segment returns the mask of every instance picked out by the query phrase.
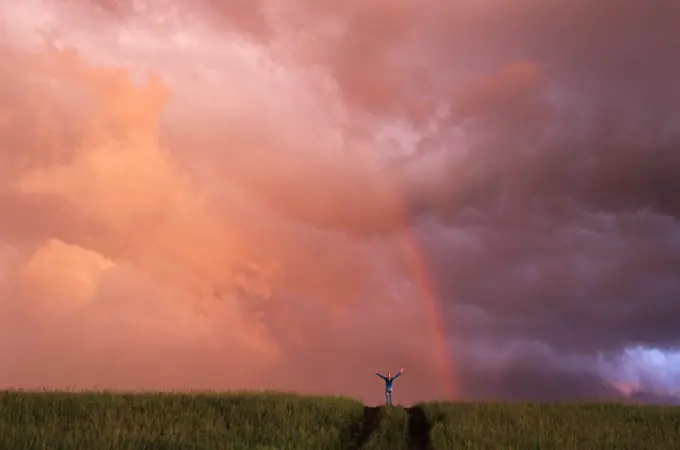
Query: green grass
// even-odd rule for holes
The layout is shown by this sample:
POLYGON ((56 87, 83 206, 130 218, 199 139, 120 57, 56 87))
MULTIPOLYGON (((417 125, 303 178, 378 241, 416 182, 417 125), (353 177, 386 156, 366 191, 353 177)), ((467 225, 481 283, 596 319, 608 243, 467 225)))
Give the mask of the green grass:
POLYGON ((472 448, 497 449, 680 449, 680 408, 607 404, 498 404, 434 403, 419 405, 431 429, 414 427, 416 412, 397 407, 365 410, 362 404, 352 399, 328 397, 311 397, 274 393, 195 394, 149 394, 0 392, 0 449, 80 449, 87 450, 110 449, 263 449, 411 449, 421 439, 429 438, 432 449, 459 449, 472 448))
POLYGON ((336 449, 346 448, 352 438, 349 434, 351 424, 362 419, 364 405, 354 400, 338 398, 306 397, 284 394, 228 394, 224 395, 134 394, 0 393, 0 449, 82 449, 86 450, 107 449, 297 449, 311 448, 336 449))
POLYGON ((430 440, 434 448, 474 449, 484 442, 484 448, 493 449, 640 449, 680 449, 680 408, 669 406, 644 406, 609 403, 571 404, 535 404, 527 403, 503 404, 445 403, 426 404, 424 408, 430 427, 430 440))

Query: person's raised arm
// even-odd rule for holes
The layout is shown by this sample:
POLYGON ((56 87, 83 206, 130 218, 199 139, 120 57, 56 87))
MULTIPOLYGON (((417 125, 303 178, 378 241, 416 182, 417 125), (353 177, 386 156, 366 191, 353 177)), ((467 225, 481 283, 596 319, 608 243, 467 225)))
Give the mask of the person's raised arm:
POLYGON ((383 375, 378 371, 376 371, 376 375, 385 380, 387 378, 383 375))
POLYGON ((393 378, 394 379, 398 378, 401 374, 402 376, 403 371, 403 367, 393 378))

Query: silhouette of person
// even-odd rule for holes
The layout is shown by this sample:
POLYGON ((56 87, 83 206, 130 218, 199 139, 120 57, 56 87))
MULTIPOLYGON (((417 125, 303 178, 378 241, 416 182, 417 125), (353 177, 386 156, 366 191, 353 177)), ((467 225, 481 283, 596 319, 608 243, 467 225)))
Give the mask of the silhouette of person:
POLYGON ((381 374, 380 371, 376 371, 376 375, 383 379, 385 382, 385 400, 388 405, 392 406, 392 399, 393 381, 400 376, 403 372, 403 368, 393 377, 389 371, 386 376, 381 374))

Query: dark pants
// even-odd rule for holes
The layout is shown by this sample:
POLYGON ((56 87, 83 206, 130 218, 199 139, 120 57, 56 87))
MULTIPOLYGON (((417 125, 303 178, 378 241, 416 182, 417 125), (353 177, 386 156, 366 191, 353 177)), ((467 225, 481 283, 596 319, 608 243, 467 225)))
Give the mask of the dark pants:
POLYGON ((392 405, 392 389, 386 389, 385 394, 385 398, 386 404, 391 405, 392 405))

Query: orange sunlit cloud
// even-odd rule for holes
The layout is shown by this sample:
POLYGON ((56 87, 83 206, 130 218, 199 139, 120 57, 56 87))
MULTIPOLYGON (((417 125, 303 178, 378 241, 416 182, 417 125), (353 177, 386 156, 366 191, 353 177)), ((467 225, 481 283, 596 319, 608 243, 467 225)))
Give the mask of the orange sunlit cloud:
MULTIPOLYGON (((394 242, 352 236, 365 229, 386 230, 400 227, 402 201, 362 130, 354 131, 349 111, 332 79, 315 69, 280 57, 276 49, 216 29, 204 30, 198 25, 175 25, 178 38, 151 29, 144 15, 119 24, 104 22, 101 34, 90 37, 68 29, 65 24, 102 20, 89 6, 72 4, 61 9, 56 2, 46 6, 56 40, 40 41, 30 2, 10 14, 15 21, 3 41, 2 56, 10 69, 3 74, 2 173, 0 200, 4 219, 0 237, 13 256, 3 260, 2 308, 8 324, 3 331, 1 386, 30 388, 199 389, 285 388, 366 396, 379 390, 371 373, 378 367, 436 365, 436 353, 423 352, 430 335, 418 292, 413 287, 392 293, 387 280, 396 275, 408 281, 410 276, 394 242), (385 317, 383 305, 397 298, 403 303, 385 317), (394 348, 400 336, 414 333, 419 337, 394 348), (369 255, 371 245, 384 247, 382 256, 369 255)), ((438 395, 441 375, 433 372, 434 383, 404 395, 413 398, 438 395)))

